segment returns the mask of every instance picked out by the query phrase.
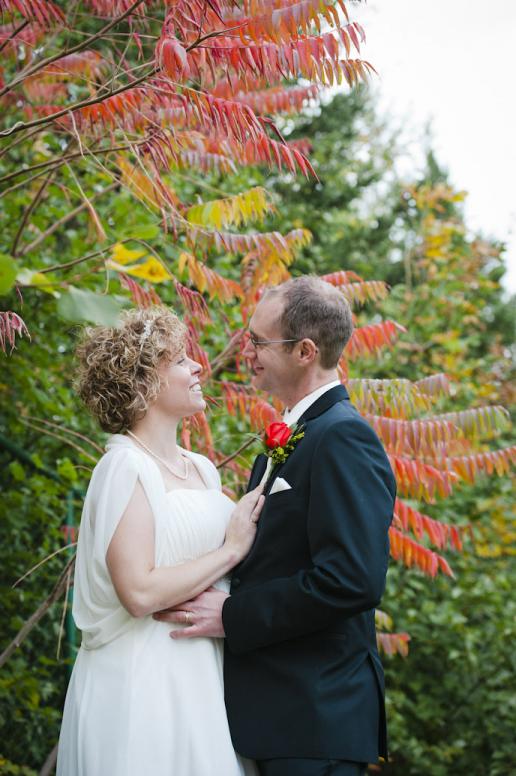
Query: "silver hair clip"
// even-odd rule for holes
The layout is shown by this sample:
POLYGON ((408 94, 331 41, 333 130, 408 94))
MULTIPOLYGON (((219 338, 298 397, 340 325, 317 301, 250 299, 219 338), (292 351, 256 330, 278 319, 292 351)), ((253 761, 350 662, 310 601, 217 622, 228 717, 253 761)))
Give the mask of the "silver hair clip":
POLYGON ((153 325, 153 320, 147 320, 144 325, 143 331, 140 337, 140 345, 141 343, 140 352, 142 350, 146 340, 147 340, 151 333, 153 325))

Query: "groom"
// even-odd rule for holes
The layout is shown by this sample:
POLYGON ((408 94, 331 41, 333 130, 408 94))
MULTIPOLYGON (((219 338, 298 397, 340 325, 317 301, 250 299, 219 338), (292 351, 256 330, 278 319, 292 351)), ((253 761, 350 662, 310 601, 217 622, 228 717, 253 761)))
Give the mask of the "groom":
POLYGON ((261 776, 357 776, 364 772, 365 764, 386 756, 386 738, 383 673, 376 646, 374 611, 383 594, 389 554, 388 534, 395 498, 395 481, 382 445, 368 423, 359 415, 337 377, 336 364, 352 332, 351 311, 341 292, 316 277, 298 277, 266 292, 250 321, 250 340, 244 352, 254 372, 253 386, 280 398, 287 408, 284 422, 305 432, 283 463, 266 470, 267 456, 259 454, 252 469, 249 488, 254 488, 265 478, 265 502, 258 524, 256 540, 248 556, 234 570, 230 595, 212 590, 160 617, 169 621, 188 622, 192 626, 173 633, 174 637, 225 636, 225 697, 232 738, 237 753, 256 760, 261 776))

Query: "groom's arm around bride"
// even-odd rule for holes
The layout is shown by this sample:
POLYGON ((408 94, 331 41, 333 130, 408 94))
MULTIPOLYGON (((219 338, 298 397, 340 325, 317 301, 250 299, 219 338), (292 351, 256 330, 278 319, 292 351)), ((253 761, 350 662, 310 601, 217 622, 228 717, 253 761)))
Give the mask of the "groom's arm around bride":
POLYGON ((178 622, 187 610, 192 627, 180 632, 180 637, 225 634, 225 696, 232 737, 237 752, 257 760, 262 774, 360 774, 363 764, 386 755, 383 673, 376 646, 374 611, 383 593, 389 553, 388 534, 395 498, 395 481, 384 450, 373 430, 350 403, 346 389, 337 381, 336 364, 352 332, 351 311, 339 291, 315 278, 297 278, 274 289, 261 300, 250 322, 251 339, 245 351, 254 372, 253 385, 280 398, 288 409, 285 420, 291 427, 303 428, 304 433, 283 462, 266 471, 267 457, 257 456, 248 486, 253 489, 266 475, 265 502, 254 545, 248 555, 234 571, 230 596, 210 592, 164 616, 178 622), (282 489, 272 487, 279 476, 282 489))

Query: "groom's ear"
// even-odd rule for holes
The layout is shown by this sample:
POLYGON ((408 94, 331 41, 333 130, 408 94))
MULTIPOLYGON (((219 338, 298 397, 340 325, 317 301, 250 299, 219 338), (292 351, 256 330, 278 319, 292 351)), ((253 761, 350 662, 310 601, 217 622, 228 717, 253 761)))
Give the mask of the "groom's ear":
POLYGON ((309 338, 305 338, 298 343, 299 351, 299 357, 301 361, 304 365, 308 365, 312 363, 316 360, 319 350, 313 341, 309 338))

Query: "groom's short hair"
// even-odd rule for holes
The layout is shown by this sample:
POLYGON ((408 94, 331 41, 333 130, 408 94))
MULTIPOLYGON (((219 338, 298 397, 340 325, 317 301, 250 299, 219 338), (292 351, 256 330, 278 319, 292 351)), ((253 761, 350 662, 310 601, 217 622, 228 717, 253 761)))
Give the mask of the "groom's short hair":
MULTIPOLYGON (((283 309, 278 321, 282 338, 296 340, 311 338, 319 349, 321 366, 326 369, 332 369, 336 367, 344 349, 352 334, 353 328, 351 309, 342 291, 316 276, 308 275, 291 279, 278 286, 268 289, 266 296, 282 295, 283 309)), ((295 343, 290 343, 285 346, 291 350, 295 343)))

